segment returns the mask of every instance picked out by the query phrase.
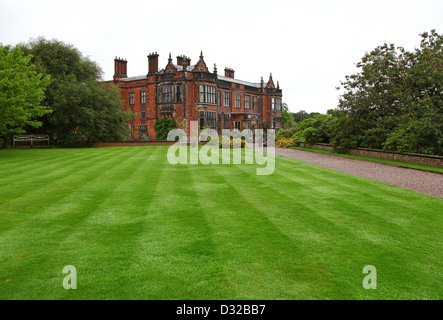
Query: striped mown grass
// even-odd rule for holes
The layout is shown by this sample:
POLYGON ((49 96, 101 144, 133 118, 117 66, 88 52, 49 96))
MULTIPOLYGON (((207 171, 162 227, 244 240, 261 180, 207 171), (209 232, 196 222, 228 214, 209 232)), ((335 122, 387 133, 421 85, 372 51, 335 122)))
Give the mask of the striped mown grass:
POLYGON ((352 176, 288 159, 277 157, 275 173, 269 176, 256 176, 256 165, 169 165, 166 158, 168 146, 76 149, 0 150, 0 299, 442 299, 443 292, 442 200, 389 185, 352 176), (365 290, 362 285, 365 275, 361 272, 366 264, 377 267, 377 290, 365 290), (74 265, 77 270, 77 290, 65 290, 62 285, 65 265, 74 265))

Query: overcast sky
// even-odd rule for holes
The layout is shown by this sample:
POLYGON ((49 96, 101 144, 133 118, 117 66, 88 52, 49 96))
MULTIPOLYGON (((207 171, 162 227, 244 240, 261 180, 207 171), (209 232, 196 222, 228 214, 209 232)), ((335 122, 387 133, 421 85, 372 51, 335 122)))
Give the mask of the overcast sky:
POLYGON ((355 65, 365 53, 386 42, 412 50, 420 44, 419 34, 434 29, 443 33, 443 0, 416 0, 326 1, 294 1, 192 0, 145 1, 127 0, 79 0, 73 1, 51 0, 0 0, 0 43, 12 45, 42 36, 48 39, 57 39, 73 45, 100 65, 104 72, 105 80, 112 79, 114 71, 114 57, 118 56, 128 60, 128 76, 145 75, 148 70, 148 53, 158 51, 160 68, 165 67, 170 51, 175 63, 177 55, 188 55, 196 63, 202 49, 205 61, 211 71, 215 62, 221 75, 225 67, 234 68, 236 78, 252 82, 259 82, 262 75, 266 83, 272 71, 274 82, 279 81, 283 94, 283 101, 287 103, 291 111, 323 112, 337 106, 339 91, 335 89, 346 76, 356 72, 355 65))

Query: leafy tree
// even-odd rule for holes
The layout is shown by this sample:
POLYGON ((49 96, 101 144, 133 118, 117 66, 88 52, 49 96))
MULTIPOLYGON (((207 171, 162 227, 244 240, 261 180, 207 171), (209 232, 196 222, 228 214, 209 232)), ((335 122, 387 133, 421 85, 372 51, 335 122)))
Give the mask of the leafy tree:
POLYGON ((54 111, 50 119, 53 126, 53 132, 57 140, 64 143, 92 143, 102 141, 122 141, 128 137, 128 128, 127 124, 132 115, 131 111, 122 112, 123 104, 117 87, 113 86, 109 87, 102 84, 96 81, 90 80, 84 83, 74 82, 70 83, 66 83, 64 88, 58 92, 54 97, 53 105, 54 111))
POLYGON ((318 115, 321 113, 315 112, 307 113, 306 111, 302 110, 296 113, 291 113, 292 116, 295 122, 298 123, 306 119, 312 118, 316 115, 318 115))
POLYGON ((330 143, 330 127, 329 122, 331 121, 331 117, 328 115, 319 114, 308 120, 311 120, 311 124, 308 128, 304 129, 302 134, 306 142, 311 144, 318 143, 330 143))
POLYGON ((443 150, 443 134, 441 128, 441 122, 440 124, 433 121, 428 117, 424 117, 420 119, 407 121, 402 123, 391 132, 384 143, 384 148, 388 150, 393 150, 401 152, 409 152, 407 153, 416 152, 426 154, 438 154, 440 150, 443 150))
POLYGON ((24 127, 29 126, 35 128, 41 126, 41 122, 36 118, 50 112, 40 104, 44 97, 45 90, 49 83, 49 76, 43 77, 41 73, 37 73, 35 66, 30 63, 32 56, 26 57, 21 49, 17 47, 12 49, 10 46, 2 46, 0 43, 0 136, 3 140, 7 135, 24 133, 24 127))
POLYGON ((303 121, 305 119, 310 118, 309 114, 306 111, 302 110, 296 113, 292 113, 292 114, 294 121, 298 123, 299 122, 303 121))
POLYGON ((299 123, 295 123, 294 126, 287 129, 280 129, 276 135, 276 140, 283 139, 287 139, 291 138, 297 141, 304 141, 311 144, 318 143, 329 143, 331 138, 331 126, 333 119, 332 113, 328 111, 328 115, 318 114, 311 118, 307 118, 299 123))
POLYGON ((26 54, 32 54, 32 61, 36 66, 38 71, 42 73, 51 75, 51 86, 49 90, 53 89, 54 85, 60 81, 74 79, 79 82, 84 82, 88 80, 100 80, 102 75, 102 71, 99 66, 88 58, 83 56, 81 52, 72 45, 56 40, 49 41, 42 37, 35 40, 32 40, 25 44, 20 45, 26 54))
POLYGON ((178 128, 174 120, 172 119, 164 118, 160 118, 162 119, 157 119, 155 122, 154 128, 156 133, 156 139, 159 140, 167 140, 167 137, 170 130, 178 128))
POLYGON ((329 115, 320 114, 315 116, 312 118, 308 118, 299 123, 297 127, 297 131, 293 134, 292 138, 310 143, 312 144, 317 143, 330 143, 330 123, 332 119, 329 115))
POLYGON ((299 129, 298 123, 297 125, 296 123, 294 126, 287 129, 280 129, 275 136, 275 140, 277 140, 281 138, 288 138, 286 139, 293 137, 293 136, 299 129))
POLYGON ((31 55, 38 71, 51 76, 51 82, 46 92, 44 103, 53 112, 40 120, 45 124, 43 129, 54 136, 55 141, 63 143, 109 141, 118 141, 128 137, 128 130, 127 123, 131 118, 130 112, 123 112, 123 104, 117 90, 114 86, 106 85, 100 82, 102 73, 100 67, 94 62, 82 55, 80 51, 73 46, 57 40, 50 41, 40 38, 20 45, 24 52, 31 55))
POLYGON ((296 124, 293 117, 292 116, 290 112, 289 114, 289 109, 287 103, 283 103, 282 106, 282 127, 283 129, 287 129, 295 126, 296 124))
POLYGON ((431 33, 423 33, 420 47, 413 52, 409 52, 401 47, 396 48, 393 44, 385 44, 366 54, 356 66, 361 70, 353 75, 347 76, 345 81, 341 83, 345 91, 340 100, 338 108, 339 113, 331 123, 332 133, 332 144, 339 149, 362 147, 399 151, 441 154, 443 151, 441 138, 443 127, 443 100, 441 96, 443 89, 443 37, 432 30, 431 33))
POLYGON ((346 77, 346 81, 342 83, 346 91, 340 100, 339 105, 339 110, 346 114, 350 119, 340 118, 344 122, 339 128, 356 141, 345 147, 357 146, 382 149, 382 144, 393 127, 395 123, 395 119, 400 115, 403 107, 403 102, 400 97, 401 79, 400 59, 393 44, 385 44, 382 46, 378 47, 370 53, 367 53, 357 65, 357 67, 363 70, 359 73, 346 77))

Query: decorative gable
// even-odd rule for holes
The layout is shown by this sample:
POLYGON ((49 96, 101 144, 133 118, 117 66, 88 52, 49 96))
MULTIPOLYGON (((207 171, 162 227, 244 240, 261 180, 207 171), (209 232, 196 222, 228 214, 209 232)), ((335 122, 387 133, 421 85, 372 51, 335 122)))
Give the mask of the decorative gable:
POLYGON ((171 53, 169 55, 168 63, 166 67, 165 66, 165 71, 163 72, 168 73, 175 73, 177 72, 177 68, 176 67, 172 62, 171 53))
POLYGON ((203 57, 203 52, 201 51, 200 59, 199 60, 195 66, 194 71, 201 72, 209 72, 203 57))
POLYGON ((271 73, 267 84, 266 87, 266 88, 270 89, 268 88, 275 88, 275 87, 272 77, 272 73, 271 73))

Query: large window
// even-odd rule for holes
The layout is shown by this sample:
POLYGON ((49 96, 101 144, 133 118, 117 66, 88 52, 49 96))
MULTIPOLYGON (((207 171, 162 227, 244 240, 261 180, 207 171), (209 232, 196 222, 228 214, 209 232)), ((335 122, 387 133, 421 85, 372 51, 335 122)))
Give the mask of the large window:
POLYGON ((273 96, 272 101, 272 110, 277 111, 281 111, 282 109, 282 102, 281 98, 274 98, 273 96))
POLYGON ((129 95, 129 103, 130 105, 134 105, 135 101, 134 96, 134 92, 130 92, 129 95))
POLYGON ((231 93, 229 92, 224 92, 224 107, 231 107, 231 93))
POLYGON ((217 105, 220 106, 221 106, 221 92, 219 89, 217 92, 217 105))
POLYGON ((140 119, 141 121, 145 121, 146 119, 146 111, 141 111, 140 114, 140 119))
POLYGON ((173 101, 173 93, 172 86, 162 86, 160 89, 160 103, 172 103, 173 101))
POLYGON ((249 95, 245 95, 245 109, 250 109, 251 100, 251 96, 249 95))
POLYGON ((223 125, 224 129, 230 129, 230 114, 225 113, 224 115, 223 113, 224 127, 223 125))
POLYGON ((159 98, 158 96, 159 103, 179 103, 183 102, 183 87, 180 85, 175 86, 173 85, 164 85, 159 88, 159 98))
POLYGON ((140 102, 141 104, 145 104, 146 102, 146 91, 141 91, 140 94, 140 102))
POLYGON ((256 110, 258 109, 258 98, 259 97, 255 96, 253 98, 253 109, 256 110))
POLYGON ((200 129, 205 128, 203 127, 208 126, 214 129, 216 129, 216 127, 217 113, 213 111, 200 111, 199 114, 199 119, 200 129))
POLYGON ((276 109, 274 110, 278 111, 281 111, 282 109, 282 99, 280 98, 276 98, 276 106, 275 104, 276 109))
POLYGON ((207 103, 216 104, 216 87, 212 86, 206 86, 206 97, 205 102, 207 103))
POLYGON ((215 86, 205 85, 200 85, 199 88, 199 103, 215 104, 217 103, 216 100, 216 88, 215 86))
POLYGON ((213 112, 210 111, 206 112, 206 126, 208 126, 214 129, 216 128, 216 112, 213 112))
POLYGON ((235 108, 241 108, 241 95, 239 94, 235 94, 235 108))

